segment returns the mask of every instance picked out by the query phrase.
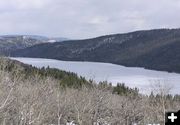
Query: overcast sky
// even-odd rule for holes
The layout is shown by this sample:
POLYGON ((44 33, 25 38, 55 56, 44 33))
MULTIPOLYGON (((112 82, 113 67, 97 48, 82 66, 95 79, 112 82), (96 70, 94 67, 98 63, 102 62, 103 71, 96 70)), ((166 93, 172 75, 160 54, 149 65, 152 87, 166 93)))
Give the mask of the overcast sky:
POLYGON ((32 34, 49 36, 54 37, 65 37, 73 39, 94 37, 102 35, 109 34, 128 32, 138 30, 160 28, 180 28, 180 0, 0 0, 0 35, 9 34, 25 34, 29 35, 32 34))

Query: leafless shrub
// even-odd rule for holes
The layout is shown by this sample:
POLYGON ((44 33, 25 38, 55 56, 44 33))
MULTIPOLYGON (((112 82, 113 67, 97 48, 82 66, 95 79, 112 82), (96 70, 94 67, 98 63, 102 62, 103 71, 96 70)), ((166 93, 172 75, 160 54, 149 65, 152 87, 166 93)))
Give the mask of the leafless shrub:
POLYGON ((121 96, 111 93, 108 89, 104 88, 97 88, 99 87, 89 88, 84 87, 81 89, 75 89, 69 88, 63 89, 58 86, 58 82, 51 78, 42 79, 38 76, 30 77, 26 79, 22 79, 21 76, 16 77, 12 79, 11 75, 7 72, 2 69, 0 71, 0 124, 5 125, 51 125, 49 124, 58 125, 65 125, 68 123, 73 122, 77 125, 131 125, 134 123, 141 124, 145 124, 159 122, 164 122, 164 112, 168 110, 176 110, 180 107, 180 103, 177 101, 171 101, 164 95, 167 95, 167 88, 162 89, 162 87, 157 91, 160 91, 160 98, 151 97, 143 95, 135 95, 121 96))

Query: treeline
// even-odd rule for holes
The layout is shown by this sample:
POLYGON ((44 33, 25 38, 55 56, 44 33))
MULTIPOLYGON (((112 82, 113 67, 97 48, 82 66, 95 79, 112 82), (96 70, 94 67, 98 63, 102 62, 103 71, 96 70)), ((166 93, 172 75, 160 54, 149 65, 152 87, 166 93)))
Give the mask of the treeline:
POLYGON ((164 94, 164 95, 162 93, 154 94, 152 91, 150 95, 148 95, 148 98, 152 99, 152 101, 155 100, 160 100, 162 97, 163 95, 163 98, 167 99, 168 100, 173 102, 174 101, 180 101, 180 95, 178 94, 173 95, 171 94, 164 94))
POLYGON ((136 95, 136 97, 139 93, 139 89, 137 88, 131 88, 127 86, 126 87, 124 83, 117 83, 117 85, 112 86, 112 83, 108 83, 107 81, 102 81, 104 82, 99 82, 97 86, 98 86, 98 88, 102 89, 106 89, 112 92, 113 94, 122 95, 128 96, 129 95, 136 95))
POLYGON ((39 79, 46 79, 47 77, 51 77, 57 80, 58 81, 60 86, 64 87, 68 87, 79 88, 83 86, 84 85, 89 86, 90 84, 85 78, 80 76, 80 78, 77 74, 70 72, 68 72, 60 70, 53 68, 48 68, 50 67, 44 68, 46 67, 41 68, 37 68, 32 66, 21 63, 17 61, 1 58, 0 63, 0 67, 1 71, 2 69, 6 71, 11 73, 13 77, 14 76, 16 75, 23 76, 26 80, 28 77, 32 77, 32 78, 37 76, 41 78, 39 79))

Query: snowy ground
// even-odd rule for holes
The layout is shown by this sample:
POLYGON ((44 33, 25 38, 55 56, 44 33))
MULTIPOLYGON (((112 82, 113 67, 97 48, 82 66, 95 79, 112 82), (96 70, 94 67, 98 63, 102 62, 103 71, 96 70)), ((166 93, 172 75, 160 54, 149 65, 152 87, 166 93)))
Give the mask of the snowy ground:
POLYGON ((84 62, 66 61, 62 61, 49 59, 31 58, 11 58, 27 64, 30 64, 37 67, 41 67, 45 66, 45 67, 49 66, 53 68, 57 68, 62 70, 74 72, 78 74, 79 75, 83 76, 87 79, 92 79, 98 82, 100 81, 104 81, 106 80, 113 83, 113 84, 122 83, 122 82, 131 87, 138 87, 142 93, 148 93, 152 90, 152 86, 158 82, 172 88, 172 89, 171 93, 176 94, 180 94, 180 74, 175 73, 171 73, 159 71, 149 70, 142 68, 126 67, 118 65, 107 63, 84 62))

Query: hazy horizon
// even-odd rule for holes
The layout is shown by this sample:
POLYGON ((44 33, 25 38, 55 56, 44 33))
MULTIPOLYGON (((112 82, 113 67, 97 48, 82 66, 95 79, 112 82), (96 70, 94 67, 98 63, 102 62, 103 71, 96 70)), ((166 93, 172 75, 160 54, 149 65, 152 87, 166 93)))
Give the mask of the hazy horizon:
POLYGON ((73 39, 78 39, 91 38, 104 35, 130 32, 140 30, 144 30, 166 28, 179 28, 180 26, 179 21, 180 15, 176 14, 180 9, 180 1, 176 0, 162 0, 158 1, 158 5, 156 0, 147 1, 145 0, 125 0, 127 1, 119 0, 106 0, 102 1, 92 0, 78 0, 74 1, 64 0, 13 0, 5 0, 7 1, 0 0, 0 27, 2 31, 2 35, 20 34, 31 35, 38 35, 52 37, 63 37, 73 39))
POLYGON ((104 34, 96 36, 84 38, 72 38, 61 36, 53 36, 38 34, 22 34, 24 33, 20 34, 0 34, 0 38, 2 36, 38 36, 50 38, 62 38, 71 40, 80 39, 88 39, 95 38, 107 35, 108 35, 123 34, 136 32, 139 31, 146 31, 153 30, 168 29, 172 30, 175 29, 180 29, 180 28, 156 28, 158 29, 154 28, 156 29, 149 29, 135 30, 127 32, 115 33, 104 34))

